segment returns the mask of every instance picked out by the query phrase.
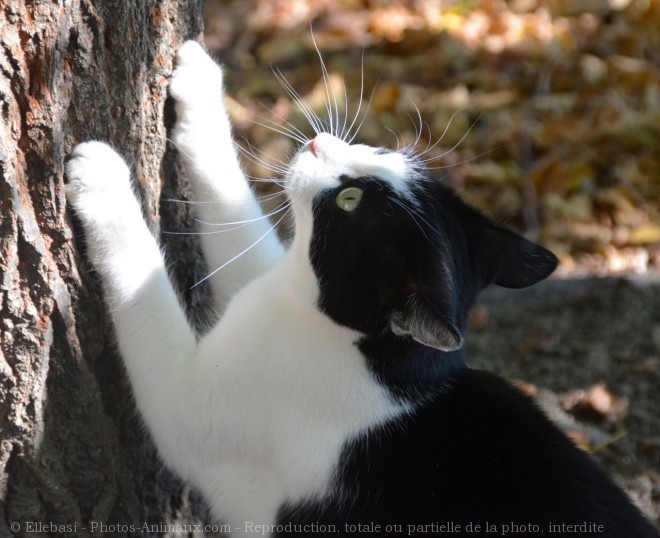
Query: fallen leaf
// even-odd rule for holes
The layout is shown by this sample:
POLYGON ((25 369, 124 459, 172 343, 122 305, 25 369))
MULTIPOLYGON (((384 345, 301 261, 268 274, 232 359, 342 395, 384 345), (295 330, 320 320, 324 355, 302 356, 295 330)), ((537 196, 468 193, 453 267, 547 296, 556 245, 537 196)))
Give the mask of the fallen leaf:
POLYGON ((577 418, 577 419, 592 422, 600 422, 604 421, 615 422, 619 422, 627 416, 628 412, 628 402, 626 398, 613 394, 604 383, 597 383, 587 390, 579 389, 570 392, 563 397, 561 403, 564 410, 577 418))
POLYGON ((650 224, 643 225, 631 231, 628 236, 627 241, 628 244, 644 244, 660 242, 660 223, 648 223, 650 224))

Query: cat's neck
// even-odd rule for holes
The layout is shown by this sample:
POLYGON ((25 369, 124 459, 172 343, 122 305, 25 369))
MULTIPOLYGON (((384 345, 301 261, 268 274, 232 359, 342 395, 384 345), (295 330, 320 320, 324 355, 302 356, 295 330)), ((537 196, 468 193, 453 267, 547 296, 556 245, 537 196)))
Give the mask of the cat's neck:
MULTIPOLYGON (((452 382, 466 367, 464 362, 462 349, 451 352, 447 352, 425 346, 408 338, 387 333, 379 335, 365 335, 357 339, 355 343, 365 357, 368 366, 376 378, 396 396, 415 399, 432 395, 448 388, 452 382)), ((319 290, 316 276, 309 260, 308 241, 298 235, 280 261, 276 277, 280 290, 287 295, 287 302, 290 308, 299 309, 299 316, 315 316, 320 314, 318 308, 319 290)), ((336 325, 331 319, 322 314, 329 324, 336 325)))
POLYGON ((409 339, 396 336, 390 333, 376 336, 364 336, 357 344, 366 358, 369 367, 379 380, 391 390, 398 397, 417 399, 431 396, 449 389, 458 376, 467 368, 464 361, 462 349, 450 352, 443 351, 425 346, 409 339))
POLYGON ((298 307, 304 310, 311 309, 318 310, 319 289, 316 276, 309 260, 308 247, 305 241, 296 236, 291 244, 274 269, 274 275, 279 289, 286 295, 292 307, 298 307))

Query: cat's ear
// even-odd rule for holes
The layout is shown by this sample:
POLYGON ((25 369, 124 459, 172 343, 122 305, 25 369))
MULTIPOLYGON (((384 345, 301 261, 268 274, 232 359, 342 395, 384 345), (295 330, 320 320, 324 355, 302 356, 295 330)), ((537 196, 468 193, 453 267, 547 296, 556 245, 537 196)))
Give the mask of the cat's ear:
POLYGON ((443 295, 440 300, 431 303, 420 290, 416 289, 409 297, 404 307, 390 316, 390 328, 395 335, 402 336, 407 336, 424 345, 445 351, 453 351, 463 346, 463 336, 458 326, 451 298, 440 290, 434 290, 436 295, 443 295))
POLYGON ((491 223, 481 237, 481 256, 485 265, 487 281, 485 284, 492 282, 500 286, 508 288, 524 288, 532 285, 548 277, 556 269, 558 262, 556 256, 546 249, 511 230, 491 223))
MULTIPOLYGON (((457 264, 468 262, 466 267, 476 279, 473 283, 478 291, 492 283, 509 288, 526 288, 546 278, 556 269, 558 261, 554 254, 505 226, 499 224, 480 211, 464 201, 454 193, 449 194, 445 188, 436 186, 443 209, 451 214, 453 220, 466 240, 465 246, 467 251, 458 251, 452 247, 457 264)), ((457 244, 456 240, 447 243, 457 244)))

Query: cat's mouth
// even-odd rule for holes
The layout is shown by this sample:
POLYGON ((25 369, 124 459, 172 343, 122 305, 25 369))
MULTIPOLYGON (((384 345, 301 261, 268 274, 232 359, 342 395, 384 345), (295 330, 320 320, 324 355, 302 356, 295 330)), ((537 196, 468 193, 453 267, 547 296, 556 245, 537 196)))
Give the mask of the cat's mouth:
POLYGON ((328 133, 321 133, 301 147, 291 163, 285 180, 289 191, 295 195, 304 197, 313 196, 323 189, 336 187, 340 185, 339 177, 346 172, 342 163, 342 156, 350 152, 351 145, 328 133))

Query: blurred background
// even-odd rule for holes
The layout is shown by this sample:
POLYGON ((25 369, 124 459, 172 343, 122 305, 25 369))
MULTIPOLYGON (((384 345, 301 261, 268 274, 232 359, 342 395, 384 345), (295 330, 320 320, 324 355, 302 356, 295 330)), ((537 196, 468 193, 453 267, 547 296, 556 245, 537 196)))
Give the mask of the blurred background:
MULTIPOLYGON (((285 120, 309 135, 313 132, 274 74, 278 69, 307 104, 325 118, 325 89, 315 41, 326 65, 329 83, 341 113, 348 109, 349 124, 363 99, 357 123, 363 122, 355 142, 393 147, 415 143, 423 121, 418 147, 430 158, 438 176, 458 189, 468 201, 552 249, 561 259, 560 274, 608 274, 657 272, 660 267, 660 0, 283 0, 206 0, 206 45, 228 68, 226 76, 230 110, 237 134, 262 151, 258 157, 270 162, 287 161, 297 143, 258 123, 283 127, 285 120)), ((253 176, 273 176, 265 165, 245 160, 253 176)))

